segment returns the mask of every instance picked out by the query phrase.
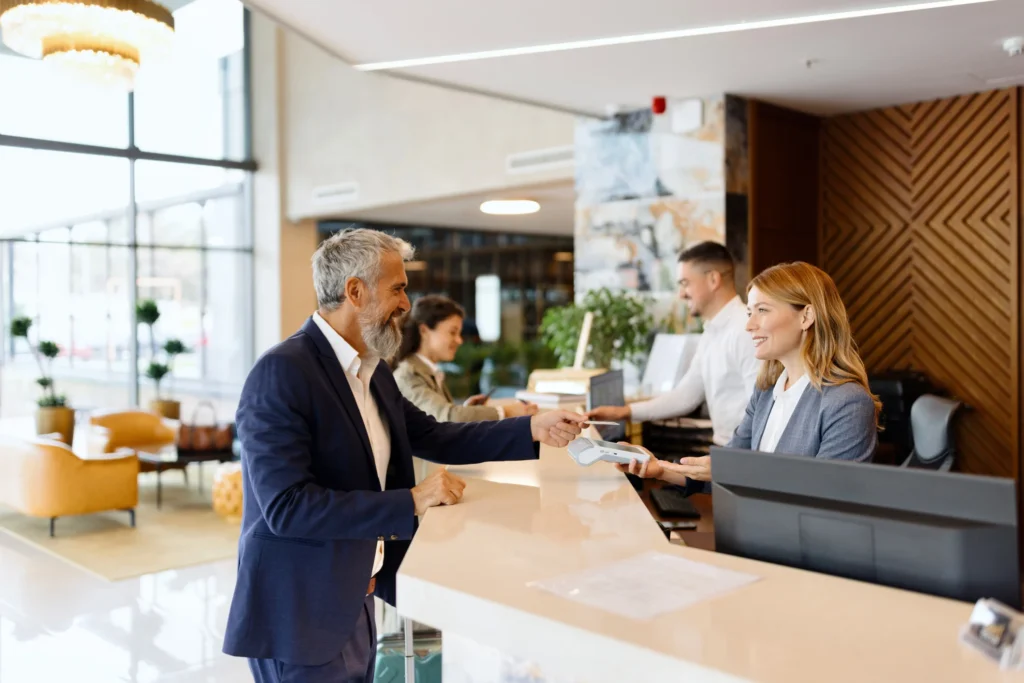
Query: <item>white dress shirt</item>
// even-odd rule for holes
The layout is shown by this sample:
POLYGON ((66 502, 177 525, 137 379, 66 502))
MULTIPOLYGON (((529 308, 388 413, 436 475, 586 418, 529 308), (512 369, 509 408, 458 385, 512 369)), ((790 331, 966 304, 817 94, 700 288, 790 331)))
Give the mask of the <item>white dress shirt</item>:
MULTIPOLYGON (((314 322, 325 336, 336 355, 350 386, 370 442, 381 490, 385 489, 391 447, 390 436, 385 418, 380 412, 370 389, 371 378, 379 363, 379 359, 370 357, 362 359, 353 347, 330 326, 317 312, 312 317, 314 322)), ((382 536, 377 541, 377 548, 371 575, 376 575, 383 565, 384 543, 382 536)))
POLYGON ((761 363, 756 359, 752 339, 745 329, 748 316, 742 300, 736 295, 713 318, 706 320, 691 364, 677 386, 671 391, 647 401, 631 405, 632 419, 639 422, 684 416, 696 410, 703 402, 707 402, 713 429, 713 442, 717 445, 726 445, 741 422, 752 396, 754 385, 761 363))
POLYGON ((787 372, 783 371, 776 383, 773 392, 773 404, 759 445, 755 445, 755 450, 766 452, 774 452, 785 430, 804 391, 809 384, 809 379, 806 373, 786 390, 785 386, 788 376, 787 372))

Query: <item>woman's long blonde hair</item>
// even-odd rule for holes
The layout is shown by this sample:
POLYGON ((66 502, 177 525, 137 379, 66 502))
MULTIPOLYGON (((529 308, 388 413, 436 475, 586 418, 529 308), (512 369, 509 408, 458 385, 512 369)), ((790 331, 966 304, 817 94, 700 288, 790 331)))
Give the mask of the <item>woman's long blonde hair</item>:
MULTIPOLYGON (((777 265, 764 270, 749 283, 747 291, 756 286, 765 296, 798 309, 811 306, 815 315, 814 322, 804 338, 801 354, 810 383, 819 390, 824 386, 852 383, 860 384, 874 400, 876 423, 882 403, 870 391, 865 367, 854 342, 845 306, 831 277, 823 271, 805 262, 794 262, 777 265)), ((779 360, 770 360, 763 363, 757 381, 757 387, 764 391, 773 388, 784 368, 779 360)))

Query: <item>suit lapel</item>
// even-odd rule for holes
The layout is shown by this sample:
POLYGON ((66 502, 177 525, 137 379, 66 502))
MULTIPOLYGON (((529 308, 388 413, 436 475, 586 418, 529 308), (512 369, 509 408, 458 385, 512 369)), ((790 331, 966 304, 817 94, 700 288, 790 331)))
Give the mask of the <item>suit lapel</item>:
POLYGON ((800 444, 805 443, 807 429, 805 423, 807 414, 815 414, 817 410, 810 411, 811 404, 821 394, 812 386, 806 386, 781 436, 775 452, 779 453, 799 455, 806 453, 806 446, 801 449, 800 444))
POLYGON ((755 411, 751 444, 753 451, 759 448, 766 425, 774 403, 774 396, 773 392, 765 392, 755 411))
POLYGON ((450 402, 452 399, 445 384, 438 382, 437 377, 418 356, 414 355, 411 357, 414 371, 429 383, 450 402))
POLYGON ((318 359, 352 423, 360 439, 367 462, 374 482, 379 484, 376 474, 376 466, 368 436, 362 417, 354 398, 348 380, 332 347, 311 317, 303 326, 303 330, 313 341, 319 353, 318 359))

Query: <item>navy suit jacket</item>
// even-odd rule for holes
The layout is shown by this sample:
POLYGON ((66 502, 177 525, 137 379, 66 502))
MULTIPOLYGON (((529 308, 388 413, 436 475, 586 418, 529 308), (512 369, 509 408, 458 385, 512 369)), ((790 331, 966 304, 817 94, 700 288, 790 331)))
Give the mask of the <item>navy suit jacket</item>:
POLYGON ((390 429, 391 453, 384 492, 381 488, 368 437, 349 385, 332 347, 311 318, 298 333, 266 352, 253 367, 245 383, 236 416, 237 432, 242 446, 243 506, 237 580, 226 627, 224 653, 237 656, 275 659, 294 664, 319 665, 336 657, 352 632, 368 586, 378 539, 385 540, 385 561, 377 577, 376 595, 394 605, 396 573, 417 525, 410 489, 415 485, 412 455, 443 464, 470 464, 493 460, 525 460, 539 457, 528 417, 477 423, 439 423, 403 398, 386 363, 379 364, 371 380, 371 391, 390 429))

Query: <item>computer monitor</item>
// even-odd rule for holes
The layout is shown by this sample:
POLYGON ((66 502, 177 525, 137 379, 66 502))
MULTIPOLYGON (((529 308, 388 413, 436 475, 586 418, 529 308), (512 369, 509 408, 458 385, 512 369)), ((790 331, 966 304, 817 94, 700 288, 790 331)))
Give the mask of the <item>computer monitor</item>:
POLYGON ((655 337, 641 381, 642 392, 648 392, 652 395, 663 394, 675 388, 691 364, 696 352, 696 348, 700 338, 700 334, 669 334, 659 333, 655 337))
POLYGON ((1018 609, 1021 601, 1015 481, 1008 479, 892 467, 713 447, 713 504, 716 551, 966 601, 992 597, 1018 609))
MULTIPOLYGON (((624 382, 622 370, 613 370, 590 378, 586 405, 588 411, 599 406, 625 406, 624 387, 624 382)), ((603 440, 614 442, 624 440, 626 432, 626 421, 620 421, 615 426, 603 425, 594 425, 603 440)))

